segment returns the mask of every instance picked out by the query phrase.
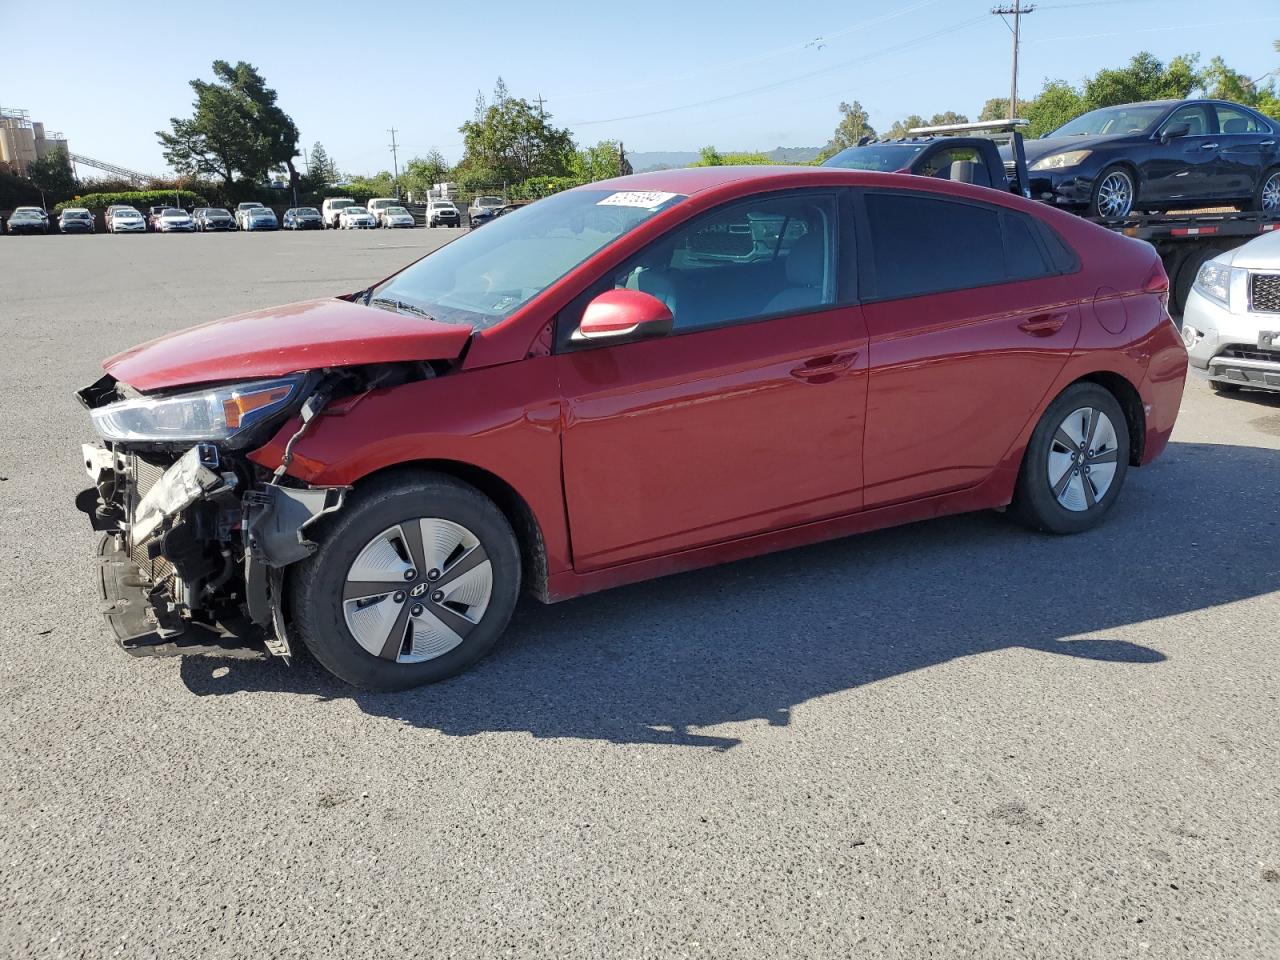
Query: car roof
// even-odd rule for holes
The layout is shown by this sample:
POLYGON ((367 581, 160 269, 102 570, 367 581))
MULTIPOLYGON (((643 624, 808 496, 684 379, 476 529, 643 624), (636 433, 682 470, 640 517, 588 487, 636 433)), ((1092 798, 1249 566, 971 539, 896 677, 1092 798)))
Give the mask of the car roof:
MULTIPOLYGON (((737 166, 694 167, 635 174, 588 184, 573 189, 601 191, 661 191, 690 196, 707 191, 719 191, 729 188, 727 192, 751 193, 763 189, 786 189, 791 186, 874 186, 932 190, 936 192, 950 192, 954 182, 910 175, 820 166, 756 165, 737 166)), ((955 194, 965 193, 964 189, 956 189, 955 194)))

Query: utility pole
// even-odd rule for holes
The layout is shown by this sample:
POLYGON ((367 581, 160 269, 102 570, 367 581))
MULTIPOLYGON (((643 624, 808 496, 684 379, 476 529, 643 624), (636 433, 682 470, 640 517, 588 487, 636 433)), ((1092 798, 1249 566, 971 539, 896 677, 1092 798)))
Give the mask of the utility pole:
POLYGON ((388 131, 391 136, 391 141, 390 148, 393 154, 393 160, 394 182, 396 193, 396 199, 400 200, 400 186, 398 176, 398 162, 397 145, 395 137, 396 133, 398 132, 396 128, 390 128, 388 131))
POLYGON ((540 119, 545 120, 544 99, 539 93, 536 99, 538 106, 540 119))
POLYGON ((1011 82, 1009 102, 1009 120, 1016 119, 1018 101, 1017 92, 1019 48, 1020 44, 1020 19, 1022 15, 1029 14, 1035 10, 1034 4, 1023 5, 1022 0, 1013 0, 1012 6, 997 6, 992 9, 990 13, 1003 17, 1008 15, 1013 17, 1012 36, 1012 59, 1011 82))

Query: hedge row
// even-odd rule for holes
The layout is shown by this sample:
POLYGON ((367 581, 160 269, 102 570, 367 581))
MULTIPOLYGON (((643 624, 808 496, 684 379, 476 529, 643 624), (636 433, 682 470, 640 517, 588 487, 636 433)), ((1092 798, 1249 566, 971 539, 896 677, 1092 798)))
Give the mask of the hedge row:
POLYGON ((164 204, 176 205, 184 207, 207 205, 207 200, 192 191, 151 190, 87 194, 57 204, 52 212, 56 215, 66 208, 85 208, 93 212, 102 212, 110 205, 129 205, 142 210, 149 206, 164 204))

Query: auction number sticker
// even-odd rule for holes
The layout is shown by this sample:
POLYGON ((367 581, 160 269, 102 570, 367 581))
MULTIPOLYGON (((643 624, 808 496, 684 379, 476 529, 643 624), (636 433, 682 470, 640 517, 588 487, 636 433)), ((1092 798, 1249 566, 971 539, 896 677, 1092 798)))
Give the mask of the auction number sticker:
POLYGON ((674 193, 657 191, 625 191, 614 193, 597 202, 597 205, 611 205, 642 208, 643 209, 654 209, 679 195, 674 193))

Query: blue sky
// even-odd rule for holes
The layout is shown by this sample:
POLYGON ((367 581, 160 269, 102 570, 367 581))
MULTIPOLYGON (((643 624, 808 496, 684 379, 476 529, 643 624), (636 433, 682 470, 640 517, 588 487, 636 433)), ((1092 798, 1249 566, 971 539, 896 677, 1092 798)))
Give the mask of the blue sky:
MULTIPOLYGON (((880 129, 902 116, 953 109, 974 116, 988 97, 1008 95, 1010 33, 989 11, 994 0, 792 1, 648 0, 614 9, 599 0, 495 1, 477 5, 398 2, 292 3, 61 2, 56 5, 0 0, 0 105, 23 108, 69 138, 73 151, 150 172, 165 169, 154 131, 191 109, 190 78, 209 76, 212 59, 247 60, 259 67, 300 129, 304 146, 320 140, 346 173, 390 168, 389 127, 397 127, 402 159, 438 147, 453 161, 462 151, 457 126, 471 115, 477 89, 488 92, 500 73, 515 96, 543 97, 556 123, 570 126, 580 143, 622 138, 629 150, 763 149, 824 144, 833 130, 840 100, 860 99, 880 129)), ((1217 55, 1252 77, 1280 67, 1272 41, 1280 36, 1280 1, 1260 0, 1207 4, 1200 0, 1044 0, 1025 21, 1021 89, 1034 93, 1046 77, 1074 81, 1146 48, 1165 60, 1181 51, 1217 55)))

